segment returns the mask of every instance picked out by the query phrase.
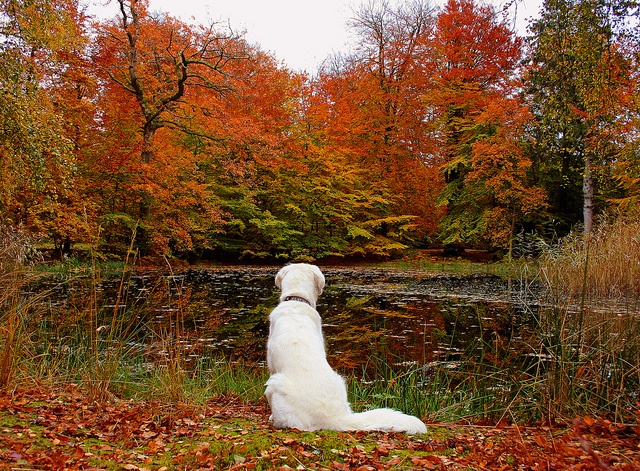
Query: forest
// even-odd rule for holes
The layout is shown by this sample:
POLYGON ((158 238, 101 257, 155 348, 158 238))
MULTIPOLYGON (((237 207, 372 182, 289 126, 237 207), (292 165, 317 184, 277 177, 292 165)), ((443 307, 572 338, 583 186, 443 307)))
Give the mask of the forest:
POLYGON ((79 0, 0 0, 0 228, 31 234, 63 255, 75 247, 89 247, 103 258, 135 249, 139 254, 199 259, 220 257, 312 260, 333 256, 385 256, 401 254, 407 248, 483 249, 500 256, 529 256, 571 231, 590 232, 599 215, 636 210, 640 193, 640 41, 636 0, 544 0, 540 16, 529 24, 527 36, 519 36, 503 13, 478 0, 411 0, 394 7, 383 1, 372 1, 354 12, 349 25, 358 42, 353 52, 331 56, 312 74, 294 72, 225 23, 189 24, 150 8, 147 0, 113 0, 114 18, 94 19, 79 0))

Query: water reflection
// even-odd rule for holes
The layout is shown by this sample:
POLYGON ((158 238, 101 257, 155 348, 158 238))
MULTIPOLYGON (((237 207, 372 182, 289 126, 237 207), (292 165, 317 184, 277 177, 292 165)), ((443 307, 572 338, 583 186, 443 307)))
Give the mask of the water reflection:
MULTIPOLYGON (((413 362, 424 364, 439 362, 454 364, 465 355, 474 355, 486 362, 508 343, 516 344, 530 329, 537 291, 522 281, 505 280, 491 275, 457 276, 357 267, 322 267, 327 283, 317 307, 322 317, 330 364, 344 372, 359 372, 374 356, 390 363, 413 362)), ((99 309, 95 327, 105 327, 105 336, 116 318, 119 323, 135 324, 133 341, 141 349, 160 358, 167 353, 167 342, 179 343, 187 361, 193 364, 205 357, 222 357, 259 364, 264 362, 269 312, 278 302, 279 293, 273 281, 279 267, 234 266, 187 271, 170 276, 156 272, 137 273, 125 278, 106 278, 98 282, 76 279, 67 283, 52 283, 51 309, 82 310, 82 304, 92 297, 99 309)))

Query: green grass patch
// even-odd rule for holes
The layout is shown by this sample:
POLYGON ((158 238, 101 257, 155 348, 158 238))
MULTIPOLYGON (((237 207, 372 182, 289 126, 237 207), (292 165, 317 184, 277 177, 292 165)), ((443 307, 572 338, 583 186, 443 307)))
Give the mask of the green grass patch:
POLYGON ((459 275, 489 274, 504 277, 515 277, 520 276, 525 265, 529 268, 536 265, 534 260, 527 261, 518 259, 511 261, 491 259, 486 253, 480 251, 482 258, 471 251, 464 256, 440 256, 430 253, 426 255, 418 250, 399 259, 367 264, 367 266, 396 269, 402 271, 416 270, 426 272, 459 275))

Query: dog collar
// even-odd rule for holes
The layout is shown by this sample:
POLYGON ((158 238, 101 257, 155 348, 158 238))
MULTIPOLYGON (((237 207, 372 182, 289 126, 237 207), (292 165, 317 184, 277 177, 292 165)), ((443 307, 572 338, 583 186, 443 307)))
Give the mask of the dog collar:
POLYGON ((283 302, 290 301, 296 301, 305 303, 311 306, 311 304, 309 301, 302 297, 298 296, 288 296, 284 298, 283 302))

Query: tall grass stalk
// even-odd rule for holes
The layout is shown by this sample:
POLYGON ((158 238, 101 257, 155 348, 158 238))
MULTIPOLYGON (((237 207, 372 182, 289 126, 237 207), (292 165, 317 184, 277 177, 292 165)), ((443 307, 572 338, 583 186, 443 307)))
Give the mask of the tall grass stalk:
POLYGON ((107 400, 117 389, 118 371, 123 358, 127 358, 129 341, 135 334, 137 320, 128 307, 128 288, 137 252, 133 251, 138 226, 136 225, 132 230, 129 246, 125 256, 124 265, 121 272, 116 297, 109 320, 104 325, 101 321, 98 292, 102 277, 96 261, 97 248, 93 247, 91 251, 91 265, 89 271, 89 295, 88 302, 83 311, 88 327, 88 344, 89 354, 88 361, 84 367, 83 379, 88 389, 89 397, 96 401, 101 402, 107 400))
POLYGON ((548 289, 547 308, 542 310, 539 321, 541 343, 539 349, 540 357, 545 359, 546 382, 543 391, 550 421, 558 418, 565 419, 584 413, 608 415, 621 422, 630 419, 640 387, 640 220, 637 214, 621 214, 614 218, 602 218, 589 236, 573 234, 563 240, 556 249, 546 254, 540 262, 540 271, 548 289))
POLYGON ((40 260, 40 255, 35 249, 37 238, 28 234, 20 228, 0 227, 0 387, 6 387, 13 383, 16 375, 21 366, 20 361, 24 353, 25 343, 27 339, 26 318, 32 316, 38 305, 38 297, 24 294, 25 287, 38 277, 25 268, 31 263, 40 260))
POLYGON ((0 285, 4 294, 0 302, 2 306, 2 323, 0 327, 0 387, 5 387, 12 381, 17 354, 20 347, 20 341, 22 334, 19 308, 17 308, 18 302, 15 298, 16 292, 11 292, 7 293, 6 287, 11 285, 9 276, 3 273, 0 285))
POLYGON ((32 255, 32 242, 27 235, 0 231, 0 289, 0 387, 15 385, 49 384, 59 386, 69 383, 79 384, 95 402, 110 401, 117 397, 132 397, 177 403, 202 403, 212 396, 231 393, 249 400, 257 400, 263 395, 264 368, 204 358, 191 366, 184 322, 188 296, 167 260, 170 274, 149 289, 145 299, 132 299, 132 280, 138 257, 133 246, 136 234, 134 228, 129 249, 121 264, 107 264, 108 280, 116 279, 115 301, 108 302, 102 285, 107 279, 93 249, 88 265, 71 258, 57 265, 53 271, 30 266, 28 260, 32 255), (160 327, 149 320, 155 311, 169 313, 170 319, 160 327), (32 293, 31 285, 37 286, 32 293))
POLYGON ((610 307, 612 302, 627 310, 638 310, 640 303, 640 213, 603 216, 594 227, 592 233, 586 238, 582 232, 575 232, 564 238, 555 249, 550 249, 541 259, 541 270, 550 287, 555 291, 575 301, 583 292, 585 303, 594 307, 610 307))
POLYGON ((537 402, 533 397, 537 379, 525 373, 518 375, 506 368, 497 367, 488 363, 475 365, 475 371, 470 368, 471 362, 461 362, 456 364, 435 362, 428 365, 408 364, 398 364, 394 365, 381 362, 378 368, 385 371, 364 372, 360 378, 353 376, 348 379, 350 397, 356 411, 379 407, 390 407, 425 419, 432 422, 457 422, 464 421, 472 423, 485 422, 497 423, 503 420, 521 422, 529 422, 539 417, 540 413, 537 402))

